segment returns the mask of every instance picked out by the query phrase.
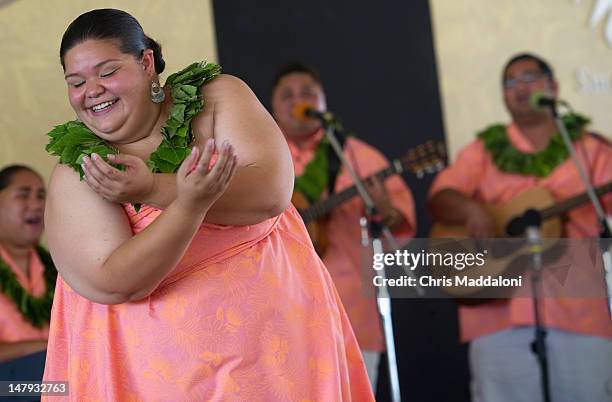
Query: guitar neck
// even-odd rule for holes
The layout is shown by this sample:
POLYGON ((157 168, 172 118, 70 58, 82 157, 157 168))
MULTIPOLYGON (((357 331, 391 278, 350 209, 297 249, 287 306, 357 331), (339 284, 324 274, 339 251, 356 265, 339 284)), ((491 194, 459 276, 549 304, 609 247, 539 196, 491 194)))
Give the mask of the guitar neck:
MULTIPOLYGON (((589 199, 588 193, 586 192, 570 198, 552 206, 544 209, 540 211, 541 216, 543 220, 555 217, 564 213, 571 209, 576 207, 588 201, 589 199)), ((612 190, 612 182, 603 185, 595 188, 595 192, 598 197, 612 190)))
MULTIPOLYGON (((358 194, 357 188, 355 185, 331 195, 326 199, 318 202, 300 213, 305 223, 322 217, 329 213, 332 209, 354 197, 358 194)), ((376 177, 381 181, 398 172, 394 166, 395 161, 388 167, 368 177, 363 181, 376 177)))

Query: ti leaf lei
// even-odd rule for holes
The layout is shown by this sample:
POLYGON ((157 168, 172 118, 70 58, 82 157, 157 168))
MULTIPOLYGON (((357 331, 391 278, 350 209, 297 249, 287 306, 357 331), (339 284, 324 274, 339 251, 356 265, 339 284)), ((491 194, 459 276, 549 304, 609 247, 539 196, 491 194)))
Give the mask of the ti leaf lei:
POLYGON ((331 145, 327 139, 328 138, 323 138, 319 143, 312 160, 306 165, 302 174, 298 178, 296 176, 294 190, 302 194, 311 202, 318 200, 328 184, 328 153, 331 145))
POLYGON ((0 291, 13 301, 25 319, 35 327, 40 328, 49 323, 57 274, 56 270, 50 255, 44 248, 37 246, 36 251, 40 259, 44 266, 44 276, 46 284, 46 289, 44 294, 40 297, 35 297, 28 293, 19 283, 16 275, 10 268, 7 263, 0 258, 0 291))
MULTIPOLYGON (((219 65, 203 61, 194 63, 182 70, 169 76, 165 85, 170 87, 173 102, 169 117, 161 130, 162 141, 156 151, 151 154, 147 163, 153 173, 175 173, 189 152, 189 146, 193 140, 191 121, 195 115, 203 109, 204 105, 199 88, 204 84, 219 75, 221 69, 219 65)), ((81 122, 75 120, 57 126, 47 134, 51 138, 45 149, 52 155, 59 156, 59 163, 68 165, 78 172, 82 180, 84 174, 81 165, 84 156, 90 156, 93 152, 106 159, 108 154, 119 154, 118 150, 97 136, 81 122)))
MULTIPOLYGON (((551 139, 546 149, 537 153, 523 153, 510 143, 505 126, 500 123, 489 127, 477 135, 484 143, 485 147, 492 157, 493 161, 499 170, 510 173, 515 173, 540 177, 544 177, 550 174, 554 169, 568 158, 569 154, 560 133, 556 133, 551 139)), ((584 127, 591 121, 587 118, 578 114, 568 113, 562 117, 572 141, 576 140, 581 137, 584 127)))

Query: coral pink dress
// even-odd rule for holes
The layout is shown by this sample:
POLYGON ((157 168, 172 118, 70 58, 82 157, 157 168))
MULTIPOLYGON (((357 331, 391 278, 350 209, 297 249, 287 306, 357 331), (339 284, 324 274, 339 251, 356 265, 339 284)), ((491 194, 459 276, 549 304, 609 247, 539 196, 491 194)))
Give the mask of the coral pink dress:
MULTIPOLYGON (((358 346, 344 310, 327 271, 313 249, 301 219, 293 207, 289 207, 282 215, 255 225, 238 227, 203 224, 182 260, 149 297, 140 301, 114 305, 97 304, 78 295, 62 279, 58 279, 52 315, 49 345, 44 381, 69 381, 70 401, 372 401, 373 396, 358 346)), ((134 233, 141 231, 159 215, 159 210, 144 205, 137 214, 131 206, 125 206, 134 233)))

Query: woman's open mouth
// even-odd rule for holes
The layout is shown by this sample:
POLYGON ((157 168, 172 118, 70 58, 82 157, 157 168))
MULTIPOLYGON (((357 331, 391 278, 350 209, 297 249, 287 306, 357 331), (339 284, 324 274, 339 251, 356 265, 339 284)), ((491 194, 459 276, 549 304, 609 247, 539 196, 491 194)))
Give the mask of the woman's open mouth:
POLYGON ((95 105, 89 108, 89 110, 93 113, 97 115, 104 113, 110 110, 114 104, 119 100, 117 99, 115 100, 102 102, 102 103, 95 105))
POLYGON ((35 217, 30 217, 25 219, 25 221, 26 225, 31 226, 38 226, 42 225, 43 221, 42 217, 37 216, 35 217))

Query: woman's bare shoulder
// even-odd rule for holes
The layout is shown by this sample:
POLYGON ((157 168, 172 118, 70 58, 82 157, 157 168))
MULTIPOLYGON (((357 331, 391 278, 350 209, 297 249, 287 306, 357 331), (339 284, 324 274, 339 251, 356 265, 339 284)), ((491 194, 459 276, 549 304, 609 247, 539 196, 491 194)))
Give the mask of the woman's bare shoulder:
POLYGON ((104 212, 121 210, 120 205, 111 203, 103 199, 88 186, 85 181, 81 180, 79 174, 69 166, 61 164, 57 164, 54 168, 51 174, 48 187, 47 206, 48 212, 58 215, 64 215, 67 210, 71 210, 71 215, 79 211, 90 211, 85 214, 98 215, 91 211, 100 210, 104 212))
POLYGON ((58 163, 53 169, 50 176, 48 192, 52 196, 55 194, 64 194, 68 191, 74 190, 78 192, 82 188, 79 174, 70 167, 66 165, 58 163))
POLYGON ((235 76, 227 74, 222 74, 201 87, 201 91, 204 99, 206 100, 215 101, 220 99, 235 98, 240 98, 246 95, 250 98, 255 96, 253 92, 247 84, 241 79, 235 76))

